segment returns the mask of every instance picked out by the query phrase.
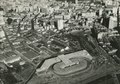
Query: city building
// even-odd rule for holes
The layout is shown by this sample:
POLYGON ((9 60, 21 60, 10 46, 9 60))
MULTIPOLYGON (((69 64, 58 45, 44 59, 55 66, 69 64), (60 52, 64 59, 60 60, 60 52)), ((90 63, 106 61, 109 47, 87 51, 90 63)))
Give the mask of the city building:
POLYGON ((64 24, 63 20, 58 20, 57 23, 58 30, 62 30, 64 28, 64 24))
POLYGON ((113 28, 117 27, 117 17, 110 17, 109 24, 109 29, 113 29, 113 28))
MULTIPOLYGON (((115 80, 120 77, 113 77, 113 74, 120 73, 120 38, 119 23, 119 19, 118 0, 1 0, 0 7, 0 61, 5 63, 10 70, 10 74, 6 73, 0 73, 0 81, 6 81, 10 79, 8 75, 12 74, 18 79, 22 79, 21 81, 17 81, 17 84, 47 84, 74 84, 78 83, 83 84, 90 84, 94 82, 94 84, 104 84, 105 80, 103 80, 108 74, 111 76, 110 79, 105 79, 110 82, 107 84, 120 84, 118 80, 116 82, 115 80), (1 79, 5 77, 9 78, 7 80, 1 79), (102 80, 99 83, 98 79, 102 80)), ((0 72, 3 71, 1 63, 0 64, 0 72)), ((10 81, 14 81, 11 78, 10 81)), ((13 83, 9 82, 11 84, 15 84, 13 83)))

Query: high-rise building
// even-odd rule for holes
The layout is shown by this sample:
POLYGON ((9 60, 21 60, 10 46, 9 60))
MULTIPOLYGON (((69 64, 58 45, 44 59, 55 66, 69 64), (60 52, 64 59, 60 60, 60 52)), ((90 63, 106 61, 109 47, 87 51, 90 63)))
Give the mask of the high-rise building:
POLYGON ((58 20, 57 24, 58 22, 58 28, 59 30, 63 29, 64 25, 64 24, 63 20, 58 20))
POLYGON ((113 29, 113 28, 117 27, 117 18, 115 17, 110 17, 109 24, 109 29, 113 29))
POLYGON ((75 4, 78 4, 78 0, 75 0, 75 4))
POLYGON ((99 16, 101 16, 103 11, 102 7, 100 10, 99 8, 99 16))
POLYGON ((1 43, 4 39, 5 41, 5 36, 4 32, 0 27, 0 41, 1 43))
POLYGON ((1 7, 0 10, 0 25, 4 24, 4 19, 3 17, 4 13, 4 9, 3 11, 1 7))
POLYGON ((62 19, 60 19, 54 22, 54 24, 55 28, 59 30, 63 29, 64 25, 64 23, 62 19))

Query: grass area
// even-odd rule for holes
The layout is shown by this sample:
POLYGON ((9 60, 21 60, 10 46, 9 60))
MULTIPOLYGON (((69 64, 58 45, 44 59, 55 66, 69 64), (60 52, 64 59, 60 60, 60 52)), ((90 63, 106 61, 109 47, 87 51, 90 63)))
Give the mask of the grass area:
POLYGON ((35 68, 31 65, 26 64, 24 67, 24 69, 22 69, 22 71, 18 73, 21 77, 23 77, 24 80, 28 80, 27 79, 30 75, 34 69, 35 68))
POLYGON ((107 75, 107 76, 102 77, 96 80, 89 83, 87 84, 115 84, 111 75, 107 75))

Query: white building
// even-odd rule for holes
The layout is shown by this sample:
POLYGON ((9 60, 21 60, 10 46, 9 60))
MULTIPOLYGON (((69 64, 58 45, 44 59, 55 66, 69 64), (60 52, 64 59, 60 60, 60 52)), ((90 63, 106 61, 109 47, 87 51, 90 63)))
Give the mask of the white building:
POLYGON ((117 7, 113 7, 113 14, 116 15, 117 15, 117 7))
POLYGON ((78 0, 75 0, 75 4, 77 5, 78 4, 78 0))
POLYGON ((0 25, 4 25, 5 23, 3 15, 4 15, 4 11, 0 11, 0 25))
POLYGON ((99 11, 99 16, 101 16, 103 11, 102 7, 99 11))
POLYGON ((57 22, 58 26, 57 24, 59 30, 63 29, 64 25, 64 21, 62 20, 58 20, 57 22))
POLYGON ((117 17, 110 17, 109 24, 109 29, 114 29, 112 28, 117 27, 117 17))
POLYGON ((69 14, 65 15, 64 16, 64 20, 69 20, 71 17, 71 15, 69 14))
POLYGON ((113 5, 113 1, 111 0, 105 0, 105 4, 108 5, 113 5))
POLYGON ((82 13, 82 16, 87 18, 91 17, 95 17, 96 16, 96 12, 86 12, 88 13, 84 12, 86 13, 82 13))
POLYGON ((0 31, 0 38, 3 38, 5 35, 3 31, 2 30, 1 28, 0 31))

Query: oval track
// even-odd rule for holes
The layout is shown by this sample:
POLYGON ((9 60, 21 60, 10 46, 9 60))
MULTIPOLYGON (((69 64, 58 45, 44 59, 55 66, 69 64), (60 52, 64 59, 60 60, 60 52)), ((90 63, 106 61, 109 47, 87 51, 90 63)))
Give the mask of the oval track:
POLYGON ((71 58, 70 60, 75 63, 74 65, 63 68, 61 68, 64 64, 63 62, 56 63, 55 65, 53 65, 53 70, 55 74, 63 76, 73 74, 77 72, 81 72, 82 73, 83 72, 84 73, 84 71, 86 71, 87 70, 88 71, 89 69, 88 68, 90 68, 90 60, 86 58, 78 58, 77 56, 76 58, 71 58), (88 70, 87 69, 88 69, 88 70))

